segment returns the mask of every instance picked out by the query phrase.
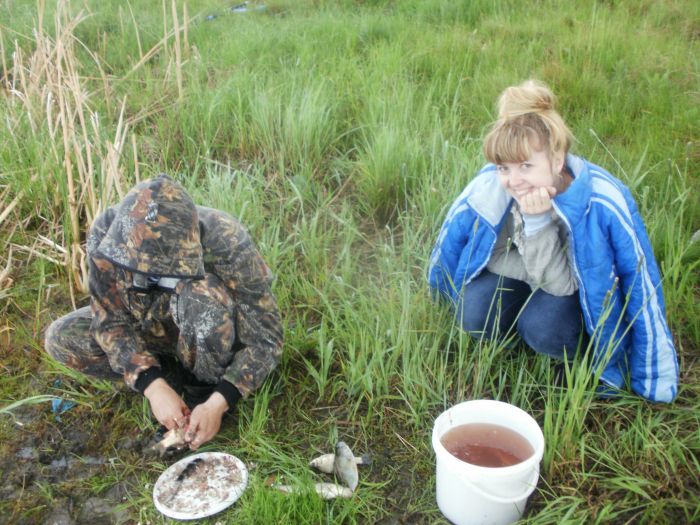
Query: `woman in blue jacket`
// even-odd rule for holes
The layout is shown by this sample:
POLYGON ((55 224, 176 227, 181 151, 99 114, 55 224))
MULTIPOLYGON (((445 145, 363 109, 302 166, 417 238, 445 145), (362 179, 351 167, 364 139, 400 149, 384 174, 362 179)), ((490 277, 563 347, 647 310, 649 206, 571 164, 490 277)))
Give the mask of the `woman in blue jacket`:
POLYGON ((535 351, 563 359, 590 345, 595 361, 603 367, 600 381, 609 386, 622 389, 628 377, 633 391, 652 401, 671 402, 676 396, 678 384, 678 365, 673 341, 667 324, 660 275, 645 228, 631 194, 624 184, 601 168, 569 152, 573 136, 554 107, 554 95, 545 85, 532 81, 505 89, 498 101, 499 116, 484 140, 483 151, 488 162, 452 205, 443 224, 431 256, 428 277, 430 286, 451 301, 462 327, 473 336, 482 338, 504 337, 515 331, 535 351))

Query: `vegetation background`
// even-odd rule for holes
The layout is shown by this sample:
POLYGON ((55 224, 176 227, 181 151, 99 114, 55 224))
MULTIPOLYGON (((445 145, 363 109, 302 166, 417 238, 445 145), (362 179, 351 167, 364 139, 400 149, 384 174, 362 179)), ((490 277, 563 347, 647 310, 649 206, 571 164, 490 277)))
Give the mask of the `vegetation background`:
POLYGON ((543 427, 547 446, 539 483, 523 520, 528 523, 696 523, 700 521, 700 368, 699 243, 690 240, 700 223, 698 135, 700 4, 691 0, 519 1, 374 1, 272 0, 231 10, 235 3, 211 0, 60 0, 56 1, 0 0, 0 432, 0 523, 43 523, 58 516, 78 522, 166 523, 151 503, 151 486, 169 462, 145 457, 136 442, 157 428, 143 400, 118 385, 86 379, 49 361, 42 351, 42 331, 52 320, 89 301, 85 291, 84 239, 91 220, 136 181, 166 171, 185 184, 198 203, 227 210, 246 223, 277 278, 274 288, 286 323, 285 355, 279 369, 206 449, 232 452, 251 466, 250 488, 235 506, 203 523, 443 523, 434 499, 434 460, 430 440, 433 419, 448 406, 469 398, 508 400, 533 414, 543 427), (559 96, 560 108, 578 139, 575 150, 618 176, 634 191, 663 274, 669 322, 680 354, 681 389, 674 405, 654 405, 628 393, 610 401, 594 397, 587 362, 573 362, 567 389, 551 386, 552 363, 519 346, 474 342, 459 332, 446 308, 430 300, 424 278, 428 256, 448 206, 483 163, 479 143, 501 89, 531 76, 547 82, 559 96), (323 502, 311 494, 287 497, 264 486, 270 480, 309 485, 320 477, 308 472, 307 461, 340 438, 374 458, 373 466, 361 469, 358 493, 352 499, 323 502), (51 412, 54 397, 77 403, 71 410, 51 412))

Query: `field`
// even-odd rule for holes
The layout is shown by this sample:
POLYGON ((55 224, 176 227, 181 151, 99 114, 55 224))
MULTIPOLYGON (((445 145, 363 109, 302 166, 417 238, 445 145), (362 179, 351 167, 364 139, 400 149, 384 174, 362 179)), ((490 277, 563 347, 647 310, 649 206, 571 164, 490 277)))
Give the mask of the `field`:
POLYGON ((51 321, 87 303, 84 236, 93 218, 138 181, 164 171, 182 181, 197 203, 226 210, 244 222, 276 277, 274 288, 285 324, 284 358, 262 389, 239 406, 222 431, 204 450, 227 451, 250 466, 250 486, 234 507, 202 523, 446 523, 436 506, 432 423, 444 409, 463 400, 484 398, 508 401, 531 413, 543 427, 546 444, 540 481, 523 518, 523 523, 700 523, 700 242, 690 239, 700 227, 700 68, 700 4, 691 0, 511 1, 272 0, 232 11, 233 3, 209 0, 0 1, 0 523, 167 523, 151 503, 152 484, 172 461, 145 456, 142 449, 158 427, 143 399, 120 384, 88 379, 52 362, 43 351, 43 331, 51 321), (449 205, 482 165, 481 140, 501 89, 531 77, 541 79, 558 95, 561 110, 577 139, 574 151, 611 171, 631 188, 644 218, 663 277, 667 314, 679 356, 681 387, 675 403, 656 406, 628 392, 611 400, 595 397, 590 363, 575 360, 564 388, 552 384, 553 363, 522 346, 473 341, 456 326, 449 309, 431 299, 425 278, 429 254, 449 205), (323 502, 310 493, 291 497, 266 487, 272 481, 306 485, 331 479, 310 472, 307 461, 341 439, 374 462, 360 470, 360 486, 352 499, 323 502), (50 410, 56 397, 76 404, 64 412, 50 410))

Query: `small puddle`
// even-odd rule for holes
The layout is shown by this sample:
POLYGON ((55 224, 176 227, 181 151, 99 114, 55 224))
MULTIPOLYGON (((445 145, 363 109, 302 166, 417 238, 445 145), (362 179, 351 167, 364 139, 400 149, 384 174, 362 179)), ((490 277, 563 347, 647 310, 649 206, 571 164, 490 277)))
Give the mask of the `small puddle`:
POLYGON ((67 458, 64 456, 58 459, 54 459, 48 466, 52 469, 58 469, 67 468, 77 464, 78 465, 102 465, 111 461, 107 459, 88 456, 77 458, 67 458))
POLYGON ((32 447, 23 447, 16 453, 16 457, 20 459, 32 460, 37 459, 39 455, 36 449, 32 447))

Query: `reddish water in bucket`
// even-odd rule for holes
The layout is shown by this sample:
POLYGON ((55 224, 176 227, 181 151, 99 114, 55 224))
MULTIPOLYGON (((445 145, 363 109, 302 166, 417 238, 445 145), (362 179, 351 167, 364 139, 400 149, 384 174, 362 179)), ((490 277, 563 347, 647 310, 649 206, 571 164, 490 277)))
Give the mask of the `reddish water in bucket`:
POLYGON ((507 467, 524 461, 533 454, 534 450, 529 441, 518 433, 504 426, 485 423, 470 423, 457 426, 451 429, 442 436, 440 440, 445 449, 460 460, 472 464, 485 467, 507 467))

